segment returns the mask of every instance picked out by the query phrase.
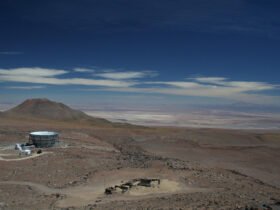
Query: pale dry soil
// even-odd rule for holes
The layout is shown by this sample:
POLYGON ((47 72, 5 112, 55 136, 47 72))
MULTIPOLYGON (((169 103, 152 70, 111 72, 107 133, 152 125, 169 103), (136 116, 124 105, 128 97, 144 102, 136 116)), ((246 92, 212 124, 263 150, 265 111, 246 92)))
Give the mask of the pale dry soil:
POLYGON ((133 127, 103 127, 65 122, 55 123, 47 121, 32 123, 33 122, 0 121, 0 209, 136 209, 238 209, 255 208, 264 209, 268 206, 273 209, 279 209, 280 201, 280 133, 276 131, 250 131, 207 129, 161 128, 133 127), (13 149, 14 143, 22 143, 28 139, 28 133, 33 130, 52 130, 60 132, 61 143, 54 148, 44 149, 41 155, 34 154, 28 157, 19 157, 13 149), (160 178, 162 183, 158 186, 149 188, 138 186, 124 193, 109 195, 104 194, 105 188, 123 183, 136 178, 160 178))
POLYGON ((14 161, 20 161, 36 158, 43 155, 47 155, 53 153, 51 152, 46 152, 38 154, 33 152, 31 155, 19 154, 19 152, 17 151, 8 150, 8 152, 7 153, 7 149, 4 153, 0 153, 0 161, 5 161, 9 162, 14 161))

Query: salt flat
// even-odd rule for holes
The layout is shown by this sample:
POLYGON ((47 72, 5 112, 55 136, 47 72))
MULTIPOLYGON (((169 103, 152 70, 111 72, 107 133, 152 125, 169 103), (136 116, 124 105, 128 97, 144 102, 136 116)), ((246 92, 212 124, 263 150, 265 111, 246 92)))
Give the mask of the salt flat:
POLYGON ((194 110, 183 112, 177 113, 179 112, 143 111, 87 111, 85 112, 89 115, 104 118, 109 120, 113 122, 119 122, 130 123, 138 125, 157 126, 167 126, 207 128, 218 128, 241 129, 280 129, 280 114, 270 113, 255 113, 235 112, 214 110, 194 111, 194 110))

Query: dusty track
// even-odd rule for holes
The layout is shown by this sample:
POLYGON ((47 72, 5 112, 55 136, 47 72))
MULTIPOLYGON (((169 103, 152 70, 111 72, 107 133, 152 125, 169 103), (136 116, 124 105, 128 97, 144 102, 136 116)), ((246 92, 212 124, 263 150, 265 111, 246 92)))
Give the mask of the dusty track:
MULTIPOLYGON (((41 194, 60 194, 65 196, 54 205, 60 207, 65 207, 74 206, 78 207, 84 206, 90 204, 94 204, 98 200, 102 203, 106 203, 111 202, 115 200, 136 200, 140 198, 144 199, 145 198, 155 197, 159 196, 163 194, 168 195, 175 193, 186 193, 205 192, 209 192, 212 190, 208 188, 195 187, 187 186, 176 181, 172 181, 167 179, 163 179, 159 188, 154 188, 138 187, 132 190, 127 193, 114 196, 108 196, 104 195, 104 191, 106 187, 113 185, 120 184, 121 182, 118 177, 123 177, 127 179, 132 179, 140 175, 154 174, 154 171, 140 170, 123 170, 118 172, 116 171, 114 172, 117 178, 113 179, 115 178, 106 181, 106 184, 101 182, 97 180, 94 180, 86 185, 82 185, 74 187, 70 187, 61 189, 52 188, 41 184, 31 182, 21 181, 4 181, 0 182, 0 185, 15 185, 28 186, 32 188, 36 191, 41 194)), ((103 175, 108 175, 112 173, 104 172, 103 175)))
POLYGON ((28 160, 30 159, 37 158, 43 155, 51 154, 53 152, 43 152, 45 153, 37 154, 33 154, 29 156, 23 156, 25 157, 20 156, 20 158, 6 159, 1 156, 9 156, 14 154, 0 154, 0 161, 8 161, 6 162, 19 161, 28 160))
MULTIPOLYGON (((47 129, 60 131, 61 139, 69 147, 61 148, 52 148, 44 150, 42 155, 26 159, 8 160, 6 155, 1 158, 6 160, 0 160, 0 202, 4 203, 4 209, 60 209, 73 207, 73 209, 112 209, 112 205, 116 209, 161 209, 185 209, 233 209, 237 206, 272 204, 274 200, 280 198, 280 191, 276 184, 279 179, 279 162, 280 134, 267 131, 242 131, 207 129, 148 128, 101 127, 67 122, 54 123, 50 121, 36 123, 16 121, 0 121, 0 144, 6 148, 5 145, 12 145, 20 139, 24 139, 26 134, 31 130, 40 130, 47 129), (167 184, 167 188, 175 189, 168 191, 156 189, 146 192, 146 188, 136 190, 126 194, 108 196, 104 197, 103 193, 105 188, 135 178, 154 177, 170 180, 167 184), (176 183, 180 183, 180 189, 176 188, 176 183), (52 155, 43 155, 50 151, 52 155)), ((0 150, 4 155, 9 150, 0 150)))

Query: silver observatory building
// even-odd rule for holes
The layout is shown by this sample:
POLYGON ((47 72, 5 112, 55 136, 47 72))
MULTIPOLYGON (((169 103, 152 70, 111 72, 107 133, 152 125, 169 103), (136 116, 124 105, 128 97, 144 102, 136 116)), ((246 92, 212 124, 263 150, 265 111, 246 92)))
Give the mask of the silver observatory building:
POLYGON ((29 135, 29 143, 34 145, 35 147, 40 148, 52 147, 53 146, 59 141, 59 135, 57 132, 49 131, 34 131, 36 132, 31 132, 29 135))

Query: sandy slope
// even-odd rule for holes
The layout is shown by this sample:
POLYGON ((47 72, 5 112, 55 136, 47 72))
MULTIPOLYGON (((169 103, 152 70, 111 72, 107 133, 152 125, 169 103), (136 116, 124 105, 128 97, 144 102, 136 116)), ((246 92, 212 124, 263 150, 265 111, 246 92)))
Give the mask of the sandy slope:
POLYGON ((74 206, 73 209, 112 209, 112 205, 116 209, 134 209, 138 208, 165 209, 173 208, 192 209, 206 208, 213 209, 233 209, 238 207, 266 205, 274 206, 280 196, 279 184, 280 176, 279 160, 280 136, 279 132, 273 131, 250 131, 207 129, 153 128, 135 127, 112 127, 96 126, 66 122, 41 121, 36 122, 12 119, 5 121, 0 121, 0 140, 1 154, 8 154, 11 145, 27 138, 29 130, 54 130, 60 132, 61 136, 62 147, 44 149, 42 154, 50 152, 53 154, 17 161, 0 161, 0 202, 4 209, 58 209, 74 206), (165 180, 158 189, 149 189, 140 187, 126 194, 107 196, 103 194, 106 187, 121 183, 132 179, 142 177, 155 177, 165 180))

